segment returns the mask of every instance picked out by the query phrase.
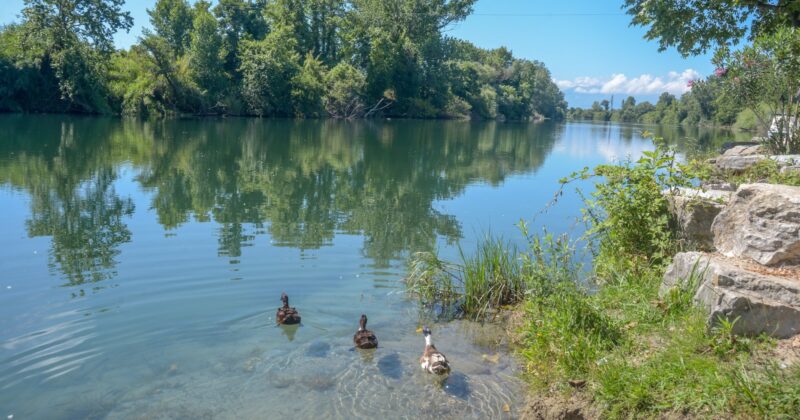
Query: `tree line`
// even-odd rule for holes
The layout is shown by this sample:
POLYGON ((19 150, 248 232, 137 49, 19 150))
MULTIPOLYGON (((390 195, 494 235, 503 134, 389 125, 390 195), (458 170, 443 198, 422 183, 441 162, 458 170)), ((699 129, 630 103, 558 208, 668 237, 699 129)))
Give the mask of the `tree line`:
POLYGON ((750 130, 754 128, 751 114, 742 103, 732 100, 725 90, 724 82, 718 75, 713 75, 703 80, 690 81, 691 90, 679 97, 667 92, 662 93, 655 104, 648 101, 637 102, 631 95, 625 99, 617 107, 609 100, 595 101, 590 108, 573 107, 568 109, 567 118, 571 120, 582 120, 641 123, 649 124, 686 125, 736 126, 740 128, 750 130))
POLYGON ((566 101, 543 63, 514 57, 506 47, 488 50, 443 34, 443 29, 468 17, 476 0, 222 0, 213 7, 208 1, 158 0, 149 13, 152 30, 145 30, 136 44, 127 49, 116 50, 111 40, 115 32, 132 28, 133 18, 121 9, 125 0, 26 0, 20 22, 0 28, 0 111, 102 113, 160 116, 178 114, 356 118, 368 117, 463 118, 525 120, 545 118, 562 119, 566 114, 566 101))

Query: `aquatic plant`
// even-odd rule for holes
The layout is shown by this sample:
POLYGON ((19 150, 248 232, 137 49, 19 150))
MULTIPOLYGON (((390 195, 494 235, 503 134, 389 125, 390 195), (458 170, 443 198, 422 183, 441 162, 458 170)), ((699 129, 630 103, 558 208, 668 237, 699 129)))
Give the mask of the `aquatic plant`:
POLYGON ((406 281, 408 292, 417 297, 424 306, 437 309, 442 314, 464 315, 474 318, 482 318, 500 308, 521 303, 526 296, 552 293, 553 285, 562 282, 577 282, 580 269, 573 257, 574 248, 566 236, 556 237, 546 232, 541 235, 529 235, 527 225, 521 222, 520 227, 528 242, 527 250, 521 251, 508 241, 488 235, 479 242, 475 251, 469 254, 459 247, 459 262, 454 263, 442 260, 434 253, 427 252, 414 254, 410 262, 410 269, 406 281))

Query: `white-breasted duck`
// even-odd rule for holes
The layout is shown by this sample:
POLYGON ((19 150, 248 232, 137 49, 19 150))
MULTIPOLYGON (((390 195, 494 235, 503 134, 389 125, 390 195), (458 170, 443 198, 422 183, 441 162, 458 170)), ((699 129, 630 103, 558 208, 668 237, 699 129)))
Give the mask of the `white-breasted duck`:
POLYGON ((359 327, 358 331, 354 335, 353 340, 356 348, 363 349, 372 349, 378 347, 378 341, 376 335, 371 331, 366 329, 367 321, 367 316, 364 314, 362 314, 359 323, 359 327))
POLYGON ((276 313, 276 320, 277 324, 282 325, 291 325, 298 324, 302 321, 298 311, 293 307, 289 307, 289 301, 288 297, 286 293, 282 293, 281 298, 282 303, 283 301, 283 306, 279 308, 276 313))
POLYGON ((445 355, 438 351, 432 342, 432 336, 431 331, 427 326, 423 326, 423 335, 425 339, 425 348, 423 354, 420 359, 420 365, 426 372, 438 375, 447 375, 450 371, 450 365, 445 355))

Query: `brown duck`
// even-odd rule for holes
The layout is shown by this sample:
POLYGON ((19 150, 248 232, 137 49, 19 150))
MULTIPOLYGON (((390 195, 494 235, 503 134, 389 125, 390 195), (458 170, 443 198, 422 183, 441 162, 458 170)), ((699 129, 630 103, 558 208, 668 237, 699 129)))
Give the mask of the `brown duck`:
POLYGON ((427 326, 423 326, 423 333, 426 345, 423 354, 420 359, 420 365, 426 372, 438 375, 447 375, 450 371, 449 363, 444 354, 438 351, 432 342, 431 330, 427 326))
POLYGON ((283 302, 283 306, 279 308, 276 313, 276 320, 277 324, 282 325, 291 325, 298 324, 302 321, 298 311, 293 307, 289 307, 289 301, 288 296, 283 292, 281 296, 281 301, 283 302))
POLYGON ((359 329, 355 334, 353 338, 354 343, 356 348, 363 349, 372 349, 378 347, 378 341, 375 335, 372 331, 366 329, 367 319, 366 315, 362 314, 359 323, 359 329))

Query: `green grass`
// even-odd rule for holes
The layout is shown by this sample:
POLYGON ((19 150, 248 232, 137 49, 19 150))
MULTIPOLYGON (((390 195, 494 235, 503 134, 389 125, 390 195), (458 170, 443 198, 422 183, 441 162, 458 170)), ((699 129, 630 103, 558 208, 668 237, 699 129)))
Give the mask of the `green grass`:
POLYGON ((499 239, 487 238, 479 243, 477 250, 473 255, 467 255, 461 250, 461 277, 463 281, 463 301, 462 308, 465 313, 480 316, 492 308, 496 308, 521 302, 525 296, 526 286, 526 280, 523 274, 523 264, 515 247, 499 239))
POLYGON ((583 393, 606 418, 654 418, 680 416, 707 418, 798 418, 800 414, 800 365, 782 369, 776 366, 768 352, 774 341, 764 337, 738 337, 732 333, 735 322, 721 320, 710 330, 706 314, 692 302, 704 267, 695 267, 690 277, 669 291, 659 294, 663 274, 672 254, 684 246, 676 240, 673 221, 661 191, 687 185, 692 178, 715 177, 722 181, 745 182, 797 182, 778 173, 775 163, 765 162, 735 178, 715 172, 706 165, 685 165, 678 171, 673 152, 659 144, 655 152, 649 152, 640 160, 616 166, 608 165, 574 174, 571 179, 601 178, 585 207, 589 246, 594 253, 592 282, 596 288, 588 291, 580 265, 576 263, 574 242, 565 237, 529 235, 525 224, 520 225, 529 245, 520 250, 501 240, 487 238, 469 255, 461 251, 459 263, 446 263, 433 254, 417 254, 412 260, 408 288, 426 307, 453 308, 460 314, 480 319, 502 306, 517 304, 522 317, 517 333, 512 335, 534 393, 583 393), (570 383, 586 383, 582 389, 571 388, 570 383))
POLYGON ((697 279, 687 279, 684 286, 678 287, 661 297, 657 294, 664 269, 640 266, 634 275, 623 272, 605 282, 596 293, 590 294, 573 285, 562 284, 558 292, 546 297, 532 297, 524 304, 525 320, 518 352, 524 361, 527 374, 536 392, 587 392, 608 418, 655 417, 670 414, 717 418, 795 418, 800 411, 800 368, 779 369, 761 356, 772 344, 770 339, 738 337, 731 333, 733 323, 724 323, 710 331, 704 312, 691 303, 697 279), (584 391, 576 391, 567 384, 571 380, 586 380, 587 385, 584 391))
POLYGON ((579 265, 574 262, 572 245, 566 237, 554 237, 545 233, 541 236, 528 236, 525 225, 521 224, 523 232, 529 243, 526 252, 522 252, 509 242, 488 236, 479 242, 474 252, 466 253, 463 249, 459 250, 459 261, 455 263, 442 260, 435 253, 423 252, 414 254, 410 261, 409 274, 406 280, 407 291, 418 298, 423 307, 436 308, 443 314, 464 315, 478 320, 498 309, 519 304, 529 296, 553 293, 553 285, 564 283, 574 284, 578 279, 579 265))

